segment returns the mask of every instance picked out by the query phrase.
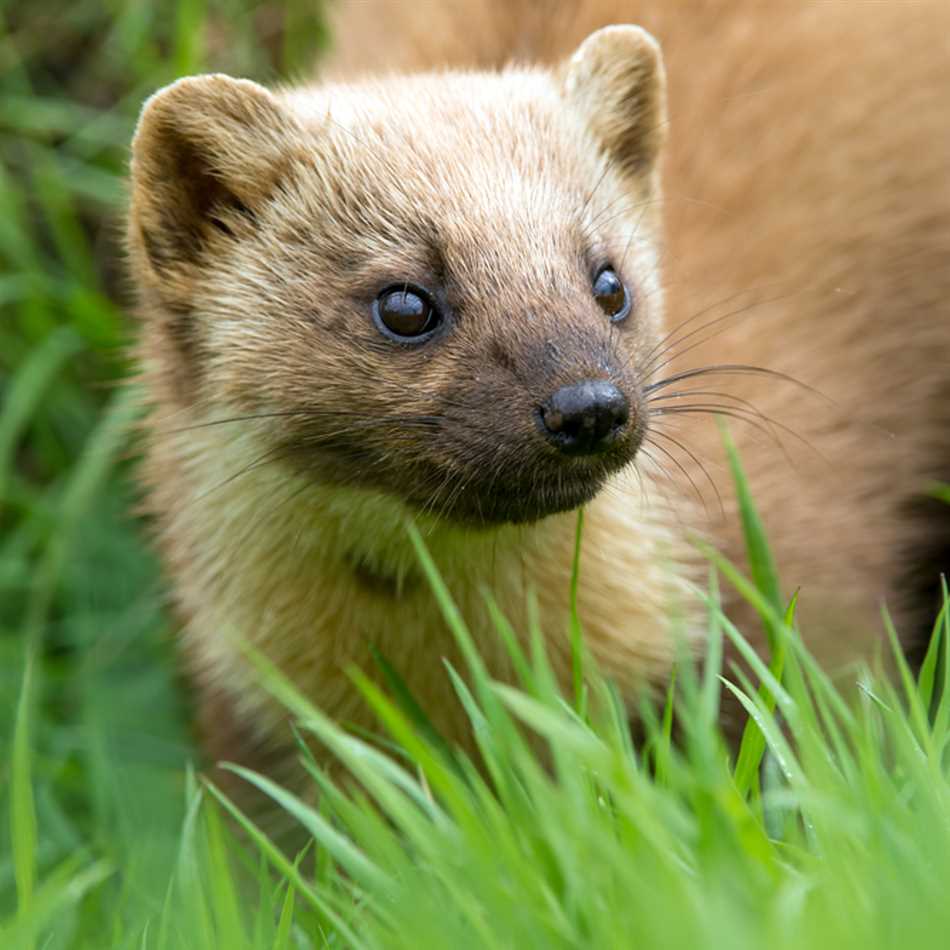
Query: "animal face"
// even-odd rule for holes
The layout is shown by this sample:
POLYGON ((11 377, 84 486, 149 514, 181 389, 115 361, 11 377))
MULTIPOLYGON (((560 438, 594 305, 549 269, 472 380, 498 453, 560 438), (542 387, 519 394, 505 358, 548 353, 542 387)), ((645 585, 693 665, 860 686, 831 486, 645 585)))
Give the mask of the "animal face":
POLYGON ((135 145, 130 243, 147 316, 188 391, 184 399, 267 419, 266 437, 273 461, 305 472, 318 482, 384 492, 425 511, 473 525, 528 521, 584 504, 635 454, 645 430, 642 381, 659 325, 657 131, 662 124, 662 77, 655 45, 640 31, 628 27, 595 33, 560 74, 514 70, 494 75, 429 76, 275 96, 253 84, 216 76, 185 80, 160 93, 145 107, 135 145))

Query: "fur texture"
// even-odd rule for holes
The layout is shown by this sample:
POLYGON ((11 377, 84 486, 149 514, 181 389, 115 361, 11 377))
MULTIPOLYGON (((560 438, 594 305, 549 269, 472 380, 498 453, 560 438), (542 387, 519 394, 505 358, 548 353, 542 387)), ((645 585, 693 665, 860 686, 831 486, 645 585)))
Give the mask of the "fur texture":
MULTIPOLYGON (((698 531, 741 561, 739 528, 708 409, 728 411, 787 584, 801 588, 802 624, 820 658, 832 666, 869 650, 879 636, 882 598, 907 636, 916 635, 950 532, 940 518, 920 517, 915 503, 933 480, 950 477, 950 9, 940 1, 900 4, 549 3, 483 0, 420 5, 370 2, 342 6, 327 82, 275 92, 220 76, 179 81, 146 104, 134 145, 129 241, 143 318, 141 362, 150 409, 144 477, 191 664, 203 695, 211 755, 247 759, 252 747, 272 748, 284 730, 239 650, 241 640, 259 647, 330 715, 372 727, 344 671, 351 663, 373 673, 373 649, 385 654, 448 737, 470 741, 440 660, 461 664, 407 543, 405 519, 417 520, 494 673, 510 675, 481 593, 487 586, 517 629, 524 630, 527 592, 535 592, 556 670, 569 678, 568 589, 577 504, 587 501, 580 608, 588 643, 599 664, 631 695, 641 681, 662 681, 676 650, 675 628, 700 639, 690 581, 699 577, 687 538, 698 531), (609 379, 626 392, 636 418, 615 454, 567 464, 538 439, 533 407, 557 386, 586 378, 609 379), (409 282, 433 289, 448 316, 442 335, 416 347, 392 344, 372 325, 373 298, 386 286, 409 282), (589 297, 591 276, 603 262, 615 264, 634 298, 632 316, 612 326, 589 297), (674 381, 678 371, 726 364, 765 366, 820 390, 821 397, 777 378, 727 371, 674 381), (669 90, 655 43, 640 30, 595 28, 633 20, 648 26, 666 50, 669 90), (662 199, 658 169, 668 133, 662 199), (723 500, 703 480, 702 461, 723 500)), ((735 603, 737 623, 756 629, 735 603)))

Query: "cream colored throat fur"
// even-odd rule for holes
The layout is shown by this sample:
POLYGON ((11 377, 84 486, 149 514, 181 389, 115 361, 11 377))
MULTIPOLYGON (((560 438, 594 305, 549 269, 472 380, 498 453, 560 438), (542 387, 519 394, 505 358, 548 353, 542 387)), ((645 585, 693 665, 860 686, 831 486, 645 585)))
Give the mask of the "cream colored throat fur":
MULTIPOLYGON (((465 668, 421 569, 405 528, 410 518, 417 523, 494 676, 511 679, 510 659, 485 604, 487 592, 519 633, 528 633, 527 604, 535 596, 553 667, 566 685, 571 680, 569 591, 577 515, 569 513, 531 525, 468 530, 412 513, 400 502, 377 493, 325 488, 273 465, 243 470, 266 450, 250 426, 237 438, 222 421, 234 413, 200 418, 172 452, 180 461, 177 514, 162 527, 167 550, 183 560, 177 590, 188 650, 203 679, 223 687, 253 731, 268 732, 280 715, 256 684, 259 677, 244 655, 243 645, 259 649, 311 699, 339 719, 372 725, 347 673, 350 666, 378 676, 377 650, 416 692, 436 725, 457 742, 467 742, 467 722, 447 680, 444 661, 465 668), (374 585, 373 574, 394 582, 374 585), (354 566, 366 566, 370 582, 354 566)), ((587 509, 583 538, 583 575, 578 608, 595 662, 631 693, 636 686, 665 675, 676 649, 675 634, 685 635, 686 577, 675 569, 685 553, 669 526, 671 518, 659 490, 649 488, 650 475, 620 475, 587 509)))

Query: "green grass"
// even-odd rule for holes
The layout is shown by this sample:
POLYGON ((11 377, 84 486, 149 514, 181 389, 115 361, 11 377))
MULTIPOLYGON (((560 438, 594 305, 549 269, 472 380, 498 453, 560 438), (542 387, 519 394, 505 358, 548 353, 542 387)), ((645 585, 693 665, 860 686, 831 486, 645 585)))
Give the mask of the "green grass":
POLYGON ((618 700, 590 667, 577 618, 568 630, 577 673, 566 696, 554 688, 536 629, 527 656, 499 616, 521 682, 510 687, 490 681, 424 549, 418 548, 468 668, 448 671, 480 741, 478 764, 447 748, 392 673, 389 699, 359 680, 400 754, 393 758, 329 722, 262 664, 261 675, 296 714, 301 735, 318 737, 360 780, 359 790, 338 788, 301 752, 317 794, 304 803, 257 776, 245 774, 298 823, 308 846, 298 860, 286 857, 193 770, 196 755, 156 565, 130 511, 135 503, 127 428, 133 413, 123 349, 129 335, 119 241, 126 150, 140 102, 156 87, 184 72, 218 68, 266 80, 302 70, 323 38, 315 2, 263 6, 217 1, 0 4, 0 613, 0 948, 489 947, 945 947, 950 933, 950 786, 947 775, 950 732, 950 610, 943 608, 927 658, 916 675, 899 662, 893 681, 870 668, 855 670, 840 690, 805 653, 737 459, 733 458, 749 552, 748 578, 710 552, 707 663, 679 665, 661 708, 643 705, 644 737, 634 745, 618 700), (772 649, 764 662, 753 656, 720 608, 718 590, 729 584, 756 606, 772 649), (717 723, 724 693, 734 693, 751 716, 737 755, 730 755, 717 723), (729 641, 748 659, 744 669, 720 668, 729 641), (540 757, 527 732, 549 751, 540 757))

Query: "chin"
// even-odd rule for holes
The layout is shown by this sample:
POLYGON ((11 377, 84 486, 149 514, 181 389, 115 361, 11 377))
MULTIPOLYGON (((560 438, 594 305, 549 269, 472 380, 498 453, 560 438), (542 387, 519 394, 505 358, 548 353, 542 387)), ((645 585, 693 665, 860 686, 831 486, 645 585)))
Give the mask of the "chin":
POLYGON ((575 510, 590 502, 603 487, 605 477, 552 486, 532 486, 531 490, 512 489, 508 492, 495 490, 482 492, 475 488, 469 489, 446 505, 431 501, 421 504, 415 502, 415 507, 438 515, 446 520, 467 528, 488 529, 505 525, 530 525, 551 516, 575 510))

